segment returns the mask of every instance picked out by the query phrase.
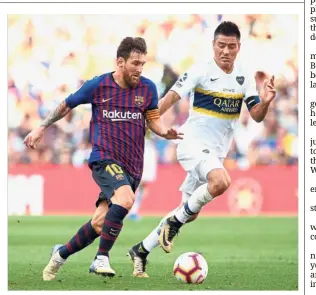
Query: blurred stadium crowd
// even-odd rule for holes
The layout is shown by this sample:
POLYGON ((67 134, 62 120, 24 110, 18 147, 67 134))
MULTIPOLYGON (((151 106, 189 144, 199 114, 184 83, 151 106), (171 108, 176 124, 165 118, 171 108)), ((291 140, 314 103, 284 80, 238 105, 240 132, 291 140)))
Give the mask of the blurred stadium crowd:
MULTIPOLYGON (((91 147, 88 140, 90 115, 90 105, 85 105, 77 108, 49 129, 37 150, 27 150, 23 144, 23 138, 32 129, 67 96, 78 89, 84 81, 98 75, 115 69, 116 48, 125 36, 143 36, 148 44, 148 61, 142 74, 156 82, 160 98, 164 95, 181 74, 194 62, 212 58, 212 42, 214 29, 222 20, 230 20, 237 23, 242 33, 242 44, 239 59, 255 76, 258 88, 266 77, 275 74, 276 80, 277 96, 264 122, 257 124, 249 116, 247 108, 243 107, 239 122, 236 127, 235 137, 226 165, 230 167, 247 168, 254 165, 292 165, 297 163, 298 153, 298 45, 297 16, 293 15, 128 15, 121 16, 109 15, 65 15, 61 16, 43 15, 26 16, 20 15, 10 15, 8 20, 8 142, 9 164, 24 163, 53 163, 83 165, 88 159, 91 147)), ((189 99, 183 99, 162 118, 167 126, 180 126, 188 116, 189 99)), ((172 163, 176 161, 174 143, 152 136, 160 163, 172 163)))

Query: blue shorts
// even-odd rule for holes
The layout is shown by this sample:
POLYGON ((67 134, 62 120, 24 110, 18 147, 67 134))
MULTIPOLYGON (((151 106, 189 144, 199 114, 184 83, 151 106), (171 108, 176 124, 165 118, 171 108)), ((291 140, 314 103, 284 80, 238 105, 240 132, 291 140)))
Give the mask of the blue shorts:
POLYGON ((103 160, 92 163, 91 167, 92 173, 93 178, 101 190, 99 197, 96 203, 96 208, 102 201, 106 200, 109 206, 111 205, 111 199, 114 194, 115 190, 124 185, 129 185, 134 193, 139 185, 140 181, 134 178, 122 167, 113 160, 103 160))

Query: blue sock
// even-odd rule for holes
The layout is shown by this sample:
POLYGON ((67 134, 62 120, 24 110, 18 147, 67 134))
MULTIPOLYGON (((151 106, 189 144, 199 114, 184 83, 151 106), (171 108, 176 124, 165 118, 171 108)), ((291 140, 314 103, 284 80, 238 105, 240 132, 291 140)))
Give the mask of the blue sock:
POLYGON ((127 214, 128 210, 119 205, 113 203, 109 210, 105 217, 105 218, 100 239, 99 249, 98 250, 97 255, 103 255, 108 256, 108 254, 115 242, 123 226, 123 220, 127 214))
POLYGON ((66 259, 71 255, 83 249, 93 242, 99 235, 96 233, 91 224, 91 220, 90 220, 85 224, 84 224, 72 238, 64 245, 59 249, 59 253, 62 258, 66 259))

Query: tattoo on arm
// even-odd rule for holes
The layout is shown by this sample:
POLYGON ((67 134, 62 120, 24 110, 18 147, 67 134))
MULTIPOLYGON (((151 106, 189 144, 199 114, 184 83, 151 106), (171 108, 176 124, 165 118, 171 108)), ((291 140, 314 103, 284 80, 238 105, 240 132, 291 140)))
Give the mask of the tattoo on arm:
POLYGON ((62 118, 71 111, 71 108, 67 106, 65 101, 62 101, 55 110, 50 113, 47 117, 48 118, 44 119, 40 126, 43 127, 47 128, 54 123, 62 118))

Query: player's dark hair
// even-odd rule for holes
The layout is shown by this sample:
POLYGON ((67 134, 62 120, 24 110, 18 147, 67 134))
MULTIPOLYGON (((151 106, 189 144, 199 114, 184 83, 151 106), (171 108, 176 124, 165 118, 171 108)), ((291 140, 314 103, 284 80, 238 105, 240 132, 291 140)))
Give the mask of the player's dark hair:
POLYGON ((214 33, 214 41, 218 35, 231 36, 236 36, 236 37, 239 41, 241 36, 238 26, 234 23, 229 21, 224 21, 217 27, 214 33))
POLYGON ((117 58, 122 57, 126 60, 130 57, 131 52, 135 52, 143 54, 147 54, 147 47, 146 43, 144 39, 140 37, 134 37, 136 38, 131 37, 127 37, 122 40, 117 50, 117 58))

